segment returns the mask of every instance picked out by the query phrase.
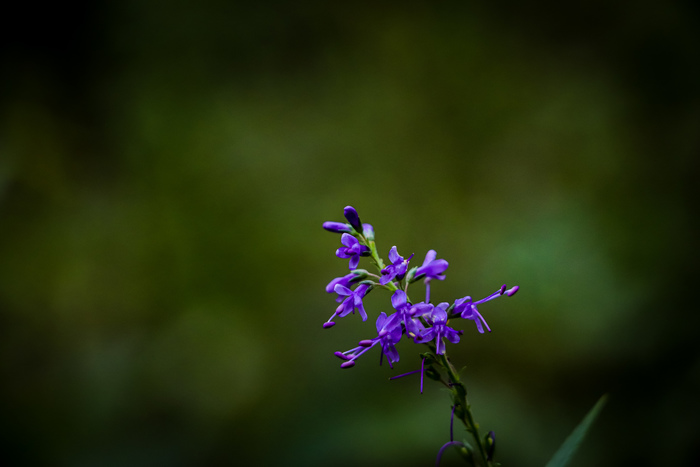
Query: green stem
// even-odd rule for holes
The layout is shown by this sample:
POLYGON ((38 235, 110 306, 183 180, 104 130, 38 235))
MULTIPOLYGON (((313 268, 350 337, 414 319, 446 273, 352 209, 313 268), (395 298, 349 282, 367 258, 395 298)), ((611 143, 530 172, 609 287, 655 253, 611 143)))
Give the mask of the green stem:
MULTIPOLYGON (((381 270, 385 268, 383 261, 379 255, 377 251, 376 244, 374 241, 368 241, 362 234, 358 234, 360 239, 370 250, 371 257, 375 265, 380 273, 381 275, 381 270)), ((384 286, 384 287, 393 292, 397 290, 396 285, 392 282, 390 282, 384 286)))
POLYGON ((466 430, 473 436, 485 466, 490 467, 493 465, 488 459, 486 448, 478 430, 478 425, 474 420, 467 398, 467 392, 466 388, 460 379, 455 369, 446 355, 438 355, 439 361, 441 365, 446 370, 452 392, 453 401, 456 407, 455 413, 465 426, 466 430))

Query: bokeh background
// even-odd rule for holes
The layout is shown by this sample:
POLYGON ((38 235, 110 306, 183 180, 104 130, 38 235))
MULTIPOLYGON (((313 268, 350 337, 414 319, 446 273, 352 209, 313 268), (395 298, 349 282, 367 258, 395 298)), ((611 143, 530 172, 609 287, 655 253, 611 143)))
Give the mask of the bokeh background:
MULTIPOLYGON (((347 263, 334 257, 340 238, 321 229, 323 220, 342 221, 342 208, 351 203, 374 228, 384 257, 392 245, 420 260, 431 247, 450 263, 446 281, 432 287, 435 301, 486 296, 504 283, 522 286, 518 295, 480 307, 494 332, 482 336, 467 322, 462 342, 448 348, 468 385, 476 417, 483 429, 496 431, 499 459, 507 466, 542 466, 597 399, 608 392, 609 401, 572 466, 690 465, 700 463, 697 279, 697 218, 694 201, 700 143, 700 11, 695 2, 424 2, 391 6, 326 3, 125 0, 121 2, 27 3, 3 9, 0 103, 0 383, 2 458, 18 466, 430 465, 449 434, 449 397, 436 383, 420 395, 416 376, 388 382, 387 377, 418 368, 417 346, 403 341, 398 368, 378 367, 376 351, 351 370, 341 370, 333 353, 372 335, 376 314, 389 310, 389 295, 377 290, 368 297, 369 323, 351 315, 326 332, 321 327, 336 305, 323 288, 331 278, 347 273, 347 263)), ((443 465, 460 465, 457 453, 447 452, 443 465)))

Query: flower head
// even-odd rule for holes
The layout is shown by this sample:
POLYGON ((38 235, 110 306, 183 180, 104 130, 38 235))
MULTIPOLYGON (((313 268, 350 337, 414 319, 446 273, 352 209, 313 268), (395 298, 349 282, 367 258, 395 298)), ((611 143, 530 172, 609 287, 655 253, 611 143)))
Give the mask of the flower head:
MULTIPOLYGON (((357 282, 367 277, 367 271, 362 269, 357 269, 344 276, 336 278, 329 282, 325 289, 327 293, 334 293, 336 284, 340 284, 348 288, 351 283, 357 282)), ((343 296, 337 296, 339 297, 335 300, 339 302, 343 300, 343 296)))
POLYGON ((393 246, 389 253, 389 259, 392 263, 381 270, 382 276, 380 279, 380 284, 385 285, 395 278, 400 280, 406 275, 408 263, 414 255, 412 254, 407 260, 398 254, 396 246, 393 246))
POLYGON ((405 327, 406 334, 410 337, 415 339, 420 336, 425 332, 425 328, 419 318, 432 310, 433 305, 429 304, 421 303, 414 306, 407 301, 407 297, 404 291, 399 289, 394 292, 391 298, 392 306, 396 309, 399 316, 405 327))
POLYGON ((347 233, 342 233, 341 242, 344 246, 337 249, 336 256, 343 259, 350 258, 349 269, 356 269, 358 265, 361 256, 367 256, 371 253, 367 246, 363 245, 353 236, 347 233))
POLYGON ((416 271, 414 278, 419 279, 424 276, 426 281, 433 279, 444 280, 445 278, 444 272, 448 267, 449 265, 447 261, 443 259, 436 259, 436 250, 430 250, 426 255, 424 262, 416 271))
POLYGON ((383 311, 376 320, 377 337, 370 339, 360 341, 358 346, 345 352, 335 352, 335 355, 345 361, 341 364, 341 368, 349 368, 355 365, 355 360, 377 344, 381 345, 383 354, 386 355, 390 366, 394 363, 399 361, 399 354, 394 345, 399 342, 402 336, 402 330, 400 317, 397 313, 387 316, 383 311))
POLYGON ((425 333, 415 342, 426 343, 435 340, 436 352, 439 356, 445 353, 445 344, 442 338, 447 338, 450 342, 454 344, 459 342, 461 333, 453 329, 447 325, 448 316, 446 311, 449 305, 446 301, 435 306, 429 318, 429 322, 433 325, 425 331, 425 333))
POLYGON ((341 297, 345 297, 341 304, 337 308, 333 316, 345 317, 356 309, 359 311, 363 321, 367 321, 367 315, 362 300, 366 294, 370 289, 370 285, 362 283, 354 291, 340 284, 335 285, 334 291, 341 297))

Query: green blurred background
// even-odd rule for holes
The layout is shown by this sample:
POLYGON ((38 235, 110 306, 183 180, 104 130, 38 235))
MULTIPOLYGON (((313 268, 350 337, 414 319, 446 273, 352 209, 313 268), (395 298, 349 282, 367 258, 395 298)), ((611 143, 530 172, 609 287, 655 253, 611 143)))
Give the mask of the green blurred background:
MULTIPOLYGON (((494 332, 481 336, 471 323, 459 323, 466 335, 448 349, 468 384, 477 422, 497 435, 499 459, 507 466, 542 466, 600 395, 610 393, 609 402, 573 465, 638 466, 700 464, 698 314, 695 299, 698 225, 693 202, 700 144, 699 10, 695 2, 425 2, 396 6, 127 0, 46 5, 20 4, 4 11, 0 100, 0 384, 2 457, 19 466, 431 465, 449 434, 449 395, 434 383, 420 396, 416 376, 388 382, 388 376, 418 368, 417 346, 403 341, 398 368, 378 367, 376 351, 346 372, 332 354, 372 335, 376 314, 389 310, 389 295, 378 290, 367 297, 370 323, 351 315, 326 332, 321 327, 336 305, 324 289, 329 280, 347 272, 347 263, 334 257, 340 238, 321 230, 323 220, 342 220, 342 208, 351 203, 374 228, 384 257, 392 245, 420 260, 430 247, 450 263, 446 281, 433 286, 434 301, 486 296, 503 283, 522 286, 517 296, 480 307, 494 332)), ((460 465, 456 452, 447 452, 443 465, 460 465)))

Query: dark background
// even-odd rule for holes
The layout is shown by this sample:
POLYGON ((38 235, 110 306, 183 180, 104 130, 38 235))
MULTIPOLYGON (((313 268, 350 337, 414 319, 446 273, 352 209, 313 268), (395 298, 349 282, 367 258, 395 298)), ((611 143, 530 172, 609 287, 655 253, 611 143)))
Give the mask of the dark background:
MULTIPOLYGON (((602 393, 610 399, 572 466, 690 465, 700 462, 697 279, 697 225, 694 201, 700 133, 699 18, 696 2, 443 2, 391 5, 154 1, 31 3, 3 9, 0 91, 0 383, 2 457, 15 465, 87 466, 362 465, 430 465, 449 434, 449 395, 433 383, 419 396, 416 376, 388 382, 388 376, 418 368, 418 346, 402 341, 398 368, 379 367, 374 351, 351 370, 341 371, 333 354, 373 335, 376 314, 389 310, 389 294, 377 290, 367 298, 368 323, 352 315, 327 332, 320 328, 336 305, 323 289, 331 278, 347 273, 347 264, 333 256, 340 239, 319 228, 324 220, 342 221, 342 208, 351 203, 375 227, 382 256, 394 245, 420 262, 430 247, 450 263, 446 281, 432 287, 435 301, 486 296, 504 283, 522 286, 517 296, 480 306, 494 333, 480 336, 471 323, 455 323, 466 332, 461 343, 447 348, 468 385, 476 418, 484 430, 496 430, 499 460, 506 466, 542 466, 602 393)), ((442 465, 459 465, 458 455, 448 451, 442 465)))

